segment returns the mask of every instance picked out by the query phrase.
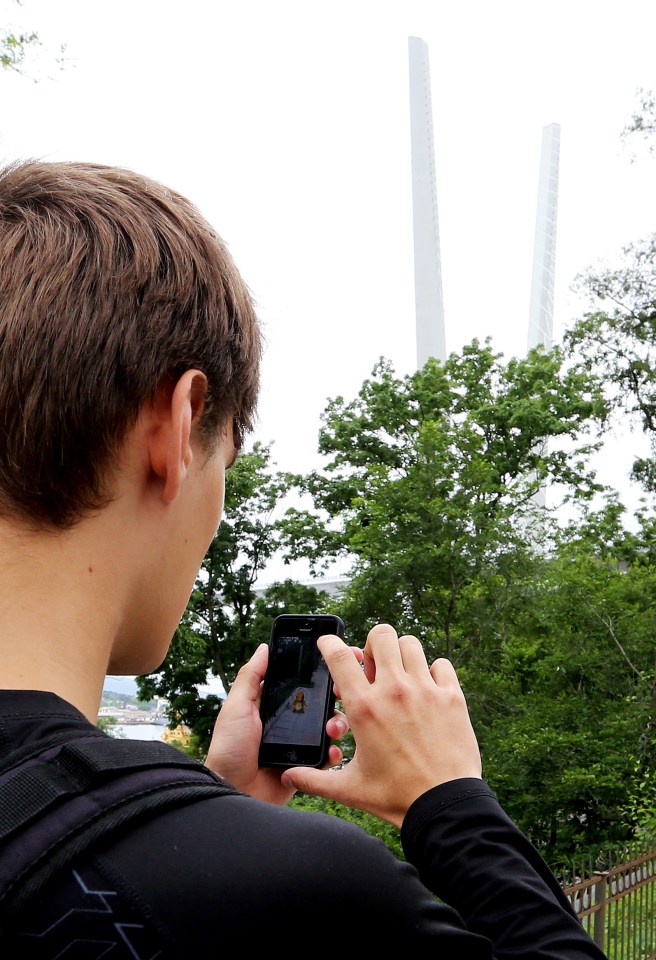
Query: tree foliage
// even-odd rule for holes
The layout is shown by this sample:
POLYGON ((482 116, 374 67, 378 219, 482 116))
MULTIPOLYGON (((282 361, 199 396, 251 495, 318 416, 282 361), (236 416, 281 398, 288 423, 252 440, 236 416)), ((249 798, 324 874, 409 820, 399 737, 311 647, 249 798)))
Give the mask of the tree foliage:
POLYGON ((650 748, 654 703, 654 526, 646 513, 639 533, 627 533, 622 523, 624 508, 609 491, 602 509, 591 506, 602 491, 588 462, 609 409, 593 371, 566 363, 559 349, 505 362, 489 348, 475 342, 443 364, 432 361, 411 377, 397 378, 390 365, 381 361, 354 401, 335 400, 327 407, 319 440, 327 465, 301 482, 315 500, 315 512, 290 512, 288 536, 321 559, 328 544, 352 557, 353 573, 339 605, 352 639, 362 640, 372 622, 384 620, 421 637, 428 659, 447 655, 458 669, 484 756, 486 775, 511 815, 554 862, 578 849, 626 838, 637 825, 626 822, 630 783, 652 771, 655 758, 650 748), (539 489, 548 481, 550 502, 556 490, 576 507, 576 519, 561 530, 541 504, 539 489))
POLYGON ((3 68, 13 70, 20 72, 24 64, 26 54, 31 45, 38 43, 38 34, 34 32, 30 33, 24 33, 4 32, 0 34, 0 63, 3 68))
POLYGON ((656 490, 656 234, 623 250, 621 267, 587 272, 579 279, 580 287, 588 293, 592 307, 565 333, 565 348, 569 354, 599 376, 605 385, 608 399, 616 419, 621 416, 625 422, 640 427, 650 440, 651 457, 635 459, 631 473, 650 493, 656 490))
POLYGON ((628 839, 640 826, 638 819, 627 816, 632 787, 653 772, 656 762, 654 745, 656 585, 654 520, 644 515, 640 533, 629 533, 622 527, 622 507, 610 496, 604 507, 567 526, 558 536, 555 548, 524 583, 525 604, 517 605, 505 622, 497 667, 484 677, 475 665, 468 666, 466 675, 480 701, 472 709, 486 763, 486 776, 502 798, 505 808, 553 862, 577 849, 600 847, 612 841, 628 839))
MULTIPOLYGON (((636 459, 631 474, 650 493, 656 492, 656 232, 627 246, 620 252, 619 263, 612 267, 591 268, 578 278, 578 288, 588 299, 588 308, 565 334, 564 349, 568 355, 598 375, 605 386, 607 397, 616 419, 622 418, 624 430, 628 422, 631 427, 641 429, 649 439, 650 456, 636 459)), ((653 151, 656 129, 656 100, 650 91, 640 90, 638 107, 623 133, 624 138, 640 136, 649 143, 653 151)))
MULTIPOLYGON (((40 45, 39 34, 35 30, 14 27, 5 22, 4 26, 0 28, 0 64, 3 69, 23 73, 27 56, 36 46, 40 45)), ((22 6, 20 0, 14 0, 12 7, 22 6)))
POLYGON ((22 0, 5 0, 5 9, 0 9, 0 66, 5 70, 20 74, 35 81, 38 79, 36 67, 37 59, 45 62, 49 69, 54 63, 59 70, 64 68, 66 60, 66 45, 61 45, 56 53, 50 50, 44 51, 40 33, 30 27, 11 24, 12 17, 9 8, 16 14, 16 9, 24 6, 22 0))
POLYGON ((646 142, 650 152, 654 153, 656 128, 656 98, 652 92, 643 88, 637 90, 638 104, 622 132, 622 139, 626 141, 638 137, 646 142))
POLYGON ((565 370, 559 351, 533 351, 526 359, 504 362, 489 346, 474 342, 459 355, 453 354, 443 365, 432 359, 417 373, 398 379, 389 363, 380 361, 354 401, 332 400, 324 414, 319 446, 328 459, 325 468, 297 481, 314 498, 315 512, 290 510, 287 517, 288 547, 322 561, 328 548, 352 557, 352 578, 343 599, 343 613, 352 631, 360 635, 376 620, 386 619, 405 631, 420 634, 429 656, 447 656, 458 665, 471 649, 484 647, 483 637, 497 608, 507 602, 516 574, 530 564, 535 544, 543 539, 547 520, 536 499, 544 482, 559 484, 563 498, 584 499, 600 490, 586 461, 597 443, 580 437, 606 412, 594 381, 574 369, 565 370))

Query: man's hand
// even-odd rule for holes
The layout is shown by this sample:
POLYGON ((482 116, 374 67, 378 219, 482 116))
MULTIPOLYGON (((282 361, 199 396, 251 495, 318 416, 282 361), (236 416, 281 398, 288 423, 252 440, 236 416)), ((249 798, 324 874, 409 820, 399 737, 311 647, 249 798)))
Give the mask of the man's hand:
POLYGON ((365 647, 362 668, 347 645, 335 635, 319 638, 318 645, 333 677, 356 743, 354 758, 339 770, 318 770, 296 767, 284 772, 283 780, 290 788, 332 799, 353 808, 364 810, 400 827, 410 804, 428 789, 449 780, 481 776, 480 752, 470 720, 466 702, 454 669, 447 659, 438 659, 429 667, 420 641, 412 636, 398 637, 393 627, 382 623, 370 630, 365 647))
MULTIPOLYGON (((258 767, 258 757, 262 728, 259 712, 263 679, 268 665, 268 644, 261 644, 247 663, 240 669, 229 693, 219 712, 205 765, 223 777, 239 790, 252 796, 279 805, 285 805, 295 793, 295 787, 290 783, 281 783, 282 770, 258 767)), ((340 739, 349 727, 343 714, 336 712, 326 725, 328 734, 333 739, 340 739)), ((342 759, 342 750, 335 744, 331 744, 329 751, 329 765, 339 764, 342 759)))

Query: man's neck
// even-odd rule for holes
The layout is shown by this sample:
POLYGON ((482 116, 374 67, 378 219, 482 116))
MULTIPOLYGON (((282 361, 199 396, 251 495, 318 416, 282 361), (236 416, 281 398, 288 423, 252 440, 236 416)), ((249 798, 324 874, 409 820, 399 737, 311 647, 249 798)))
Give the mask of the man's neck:
POLYGON ((52 691, 70 702, 92 721, 96 719, 114 636, 119 622, 116 584, 110 570, 103 571, 94 556, 92 542, 82 524, 70 533, 47 534, 29 532, 7 521, 0 521, 0 687, 4 689, 32 689, 52 691))

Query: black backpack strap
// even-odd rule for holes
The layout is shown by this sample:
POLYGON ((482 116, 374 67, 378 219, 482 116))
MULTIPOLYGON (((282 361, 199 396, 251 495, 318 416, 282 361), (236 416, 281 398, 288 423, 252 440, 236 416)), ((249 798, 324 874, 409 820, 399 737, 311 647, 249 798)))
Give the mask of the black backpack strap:
POLYGON ((98 842, 107 840, 118 830, 150 813, 206 798, 239 792, 205 767, 175 748, 160 742, 143 742, 93 735, 49 746, 40 754, 23 755, 17 766, 11 767, 4 757, 0 774, 0 932, 10 916, 25 906, 29 899, 39 893, 54 875, 98 842))

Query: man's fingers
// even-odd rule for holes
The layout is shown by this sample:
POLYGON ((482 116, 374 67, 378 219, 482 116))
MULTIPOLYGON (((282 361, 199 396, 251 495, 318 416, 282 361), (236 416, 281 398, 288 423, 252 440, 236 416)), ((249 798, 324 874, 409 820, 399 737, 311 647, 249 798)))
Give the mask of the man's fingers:
POLYGON ((334 715, 328 719, 326 726, 328 735, 332 739, 339 739, 344 736, 348 729, 348 722, 344 713, 338 710, 336 710, 334 715))
POLYGON ((296 767, 284 771, 281 777, 282 784, 297 791, 303 792, 311 795, 322 796, 329 796, 325 792, 325 779, 327 775, 335 776, 335 772, 324 770, 319 770, 312 768, 300 767, 296 767))
POLYGON ((350 647, 340 638, 334 635, 324 635, 317 640, 317 644, 322 655, 327 664, 338 694, 338 699, 343 699, 345 694, 363 681, 362 671, 357 658, 350 647))
POLYGON ((403 666, 408 673, 412 673, 416 675, 425 675, 428 668, 428 664, 423 647, 417 637, 410 635, 404 635, 399 638, 399 645, 403 662, 403 666))
POLYGON ((450 687, 460 689, 460 684, 455 670, 452 664, 448 659, 443 658, 439 658, 434 661, 430 667, 430 672, 433 679, 437 685, 445 688, 450 687))
POLYGON ((364 649, 364 655, 365 673, 375 675, 375 670, 383 665, 401 667, 401 657, 397 632, 390 624, 378 624, 369 631, 364 649))
POLYGON ((268 664, 268 647, 267 643, 262 643, 256 649, 252 656, 239 670, 230 690, 243 695, 247 694, 252 700, 257 700, 260 694, 260 689, 268 664))
MULTIPOLYGON (((364 654, 362 649, 351 645, 349 648, 353 654, 361 669, 361 671, 364 667, 363 659, 364 654)), ((342 699, 338 684, 333 680, 333 686, 336 700, 340 700, 342 699)))

